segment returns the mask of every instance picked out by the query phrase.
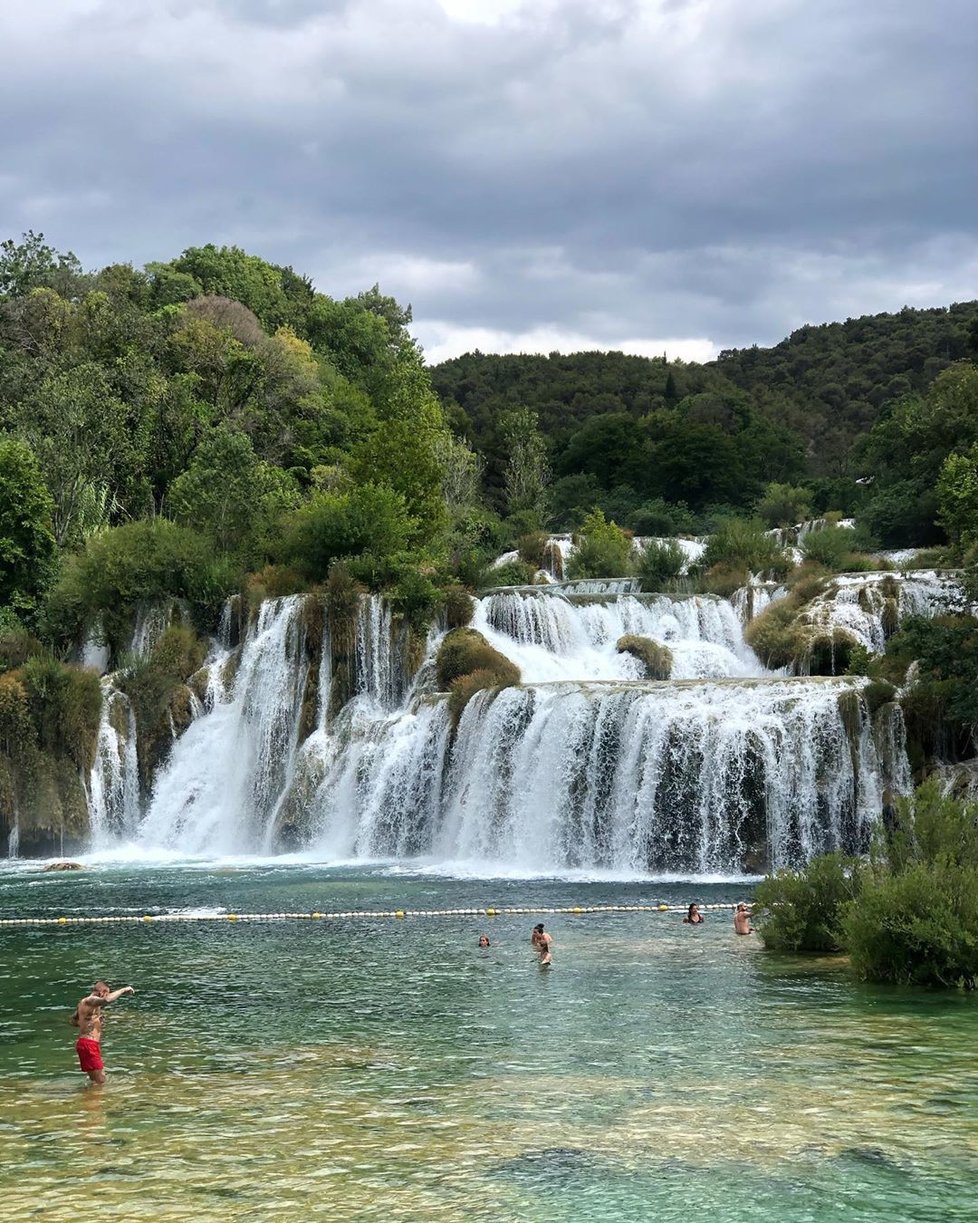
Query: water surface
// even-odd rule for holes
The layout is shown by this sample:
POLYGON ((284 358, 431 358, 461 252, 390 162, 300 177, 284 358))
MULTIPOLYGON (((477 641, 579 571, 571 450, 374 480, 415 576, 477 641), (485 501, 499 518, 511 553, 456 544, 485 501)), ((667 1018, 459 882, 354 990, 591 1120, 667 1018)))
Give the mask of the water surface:
MULTIPOLYGON (((853 984, 838 962, 780 959, 733 935, 729 913, 711 915, 702 929, 683 927, 677 914, 627 913, 544 918, 556 939, 555 967, 541 972, 527 944, 532 917, 372 919, 264 924, 209 922, 0 930, 0 1182, 4 1219, 68 1220, 91 1208, 124 1219, 625 1220, 781 1221, 974 1219, 978 1214, 978 1010, 972 998, 866 988, 853 984), (104 1043, 109 1080, 104 1090, 86 1088, 74 1060, 68 1014, 99 974, 139 992, 111 1009, 104 1043), (493 938, 488 954, 475 947, 482 928, 493 938)), ((43 875, 22 864, 0 871, 2 915, 417 908, 733 902, 745 885, 453 879, 402 869, 267 863, 246 865, 98 865, 72 875, 43 875)))

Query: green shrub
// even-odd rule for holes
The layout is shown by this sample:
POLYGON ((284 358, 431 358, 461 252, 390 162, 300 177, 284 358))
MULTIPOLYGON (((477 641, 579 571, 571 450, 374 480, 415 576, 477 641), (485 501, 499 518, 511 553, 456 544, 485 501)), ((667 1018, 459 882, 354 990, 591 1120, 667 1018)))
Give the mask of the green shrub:
POLYGON ((392 607, 419 636, 424 636, 444 604, 444 593, 428 576, 415 569, 406 569, 389 592, 388 597, 392 607))
POLYGON ((625 576, 631 570, 631 540, 615 523, 606 521, 602 511, 596 508, 586 518, 577 537, 577 548, 568 561, 567 574, 570 579, 616 577, 625 576))
POLYGON ((637 574, 641 580, 643 592, 655 592, 665 589, 670 582, 681 575, 685 566, 686 558, 681 546, 674 540, 652 540, 638 558, 637 574))
POLYGON ((446 626, 450 629, 463 628, 469 625, 473 617, 475 609, 474 601, 467 591, 461 586, 449 586, 445 592, 444 609, 446 626))
POLYGON ((22 627, 18 625, 0 629, 0 673, 14 670, 20 667, 30 658, 43 653, 44 649, 41 643, 22 627))
POLYGON ((366 555, 372 558, 374 567, 406 551, 417 524, 407 511, 405 497, 389 488, 365 484, 345 492, 315 492, 305 504, 284 519, 282 538, 275 548, 276 558, 297 569, 311 580, 322 580, 336 560, 366 555))
POLYGON ((480 633, 467 627, 448 632, 439 649, 436 662, 437 683, 440 690, 447 691, 454 680, 480 670, 490 671, 499 677, 501 686, 517 684, 521 681, 519 669, 508 659, 492 647, 480 633))
POLYGON ((791 599, 783 599, 771 604, 748 624, 744 634, 747 643, 766 667, 777 670, 787 667, 797 670, 801 659, 804 655, 808 638, 807 631, 797 623, 797 608, 791 599))
POLYGON ((800 545, 805 560, 821 565, 834 572, 851 571, 860 571, 881 567, 881 562, 857 555, 857 535, 852 529, 831 525, 808 533, 800 545))
POLYGON ((182 597, 203 610, 208 618, 240 584, 241 574, 230 562, 215 559, 204 539, 194 531, 161 518, 131 522, 90 537, 83 551, 67 560, 46 604, 45 625, 48 632, 60 644, 78 642, 99 619, 109 644, 117 651, 128 640, 135 610, 141 604, 182 597))
POLYGON ((741 588, 748 584, 751 574, 747 568, 734 563, 719 562, 700 574, 697 580, 697 589, 701 592, 728 598, 741 588))
POLYGON ((620 653, 627 653, 634 657, 644 666, 646 679, 655 681, 668 680, 671 676, 673 660, 672 651, 666 646, 646 637, 632 634, 626 634, 619 638, 616 644, 616 650, 620 653))
POLYGON ((767 948, 783 952, 836 952, 844 945, 842 930, 843 907, 862 893, 863 872, 858 860, 832 853, 814 859, 801 871, 781 871, 764 879, 757 887, 754 899, 753 920, 767 948))
POLYGON ((518 538, 516 549, 518 552, 520 561, 529 566, 535 571, 543 567, 546 549, 549 537, 545 531, 532 531, 518 538))
POLYGON ((807 489, 783 483, 772 483, 767 485, 763 497, 757 502, 756 512, 769 528, 785 528, 792 527, 806 520, 810 515, 811 497, 807 489))
MULTIPOLYGON (((879 708, 895 699, 897 691, 894 685, 884 680, 873 680, 861 691, 870 715, 874 714, 879 708)), ((850 669, 848 673, 852 674, 853 659, 850 657, 850 669)), ((865 675, 864 671, 859 673, 865 675)))
POLYGON ((71 759, 78 768, 87 772, 93 766, 96 753, 102 701, 101 687, 97 675, 88 669, 66 665, 47 655, 38 655, 27 660, 19 674, 27 695, 39 747, 52 756, 71 759))
POLYGON ((536 573, 530 566, 521 561, 515 560, 504 564, 490 568, 485 571, 484 578, 487 588, 531 585, 536 573))
POLYGON ((973 866, 955 866, 919 863, 900 873, 880 876, 856 901, 845 908, 841 924, 843 942, 849 954, 853 970, 863 979, 915 986, 975 988, 978 978, 978 870, 973 866))
POLYGON ((721 563, 732 568, 744 568, 755 574, 769 574, 773 577, 784 577, 792 567, 791 558, 772 536, 766 534, 762 523, 735 518, 721 520, 708 540, 700 564, 705 571, 721 563))

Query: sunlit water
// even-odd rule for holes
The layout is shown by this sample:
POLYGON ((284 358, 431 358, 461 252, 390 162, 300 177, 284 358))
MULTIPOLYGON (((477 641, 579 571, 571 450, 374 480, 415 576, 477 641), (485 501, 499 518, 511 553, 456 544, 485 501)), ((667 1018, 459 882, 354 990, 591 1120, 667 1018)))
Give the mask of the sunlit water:
MULTIPOLYGON (((555 967, 542 972, 528 946, 531 917, 370 919, 275 924, 213 923, 0 930, 0 1217, 64 1221, 88 1214, 124 1219, 657 1220, 936 1220, 978 1218, 978 1007, 971 997, 860 988, 835 961, 793 961, 764 953, 753 937, 737 939, 725 911, 697 930, 682 926, 678 914, 637 913, 546 918, 556 938, 555 967), (99 974, 139 991, 112 1008, 104 1041, 109 1080, 103 1090, 87 1088, 74 1060, 68 1014, 99 974), (494 943, 486 954, 475 946, 484 927, 494 943)), ((734 901, 746 885, 453 879, 380 866, 353 869, 274 863, 249 866, 97 865, 74 875, 39 874, 23 864, 0 871, 2 915, 214 910, 259 911, 734 901)))

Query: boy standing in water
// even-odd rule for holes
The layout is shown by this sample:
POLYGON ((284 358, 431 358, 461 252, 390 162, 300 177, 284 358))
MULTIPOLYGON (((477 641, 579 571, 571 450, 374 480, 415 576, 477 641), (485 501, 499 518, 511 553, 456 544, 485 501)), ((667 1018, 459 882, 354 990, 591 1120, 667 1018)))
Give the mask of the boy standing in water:
POLYGON ((91 993, 80 1001, 71 1019, 71 1023, 80 1029, 80 1035, 75 1046, 81 1068, 93 1083, 102 1084, 105 1080, 104 1064, 101 1055, 101 1039, 104 1008, 126 994, 134 994, 134 989, 129 985, 111 992, 108 982, 99 979, 94 985, 91 993))

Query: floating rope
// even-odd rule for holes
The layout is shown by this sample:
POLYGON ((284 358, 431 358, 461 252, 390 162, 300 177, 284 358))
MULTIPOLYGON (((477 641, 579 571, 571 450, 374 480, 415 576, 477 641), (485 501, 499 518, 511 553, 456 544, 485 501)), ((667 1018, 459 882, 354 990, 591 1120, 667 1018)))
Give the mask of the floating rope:
MULTIPOLYGON (((182 913, 6 918, 0 919, 0 927, 21 926, 51 926, 132 923, 153 924, 199 922, 253 922, 303 920, 321 921, 458 916, 467 917, 491 917, 507 915, 575 915, 644 912, 673 913, 686 912, 688 906, 652 905, 614 905, 555 907, 495 907, 431 910, 374 910, 341 912, 215 913, 182 913)), ((732 904, 698 905, 701 910, 733 910, 736 906, 732 904)))

